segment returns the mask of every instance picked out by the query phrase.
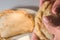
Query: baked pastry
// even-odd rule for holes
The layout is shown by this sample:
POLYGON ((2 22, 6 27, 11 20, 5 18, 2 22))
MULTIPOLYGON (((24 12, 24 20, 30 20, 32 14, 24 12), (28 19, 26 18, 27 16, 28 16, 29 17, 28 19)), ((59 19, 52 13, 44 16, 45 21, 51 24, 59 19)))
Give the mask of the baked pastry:
POLYGON ((47 2, 44 2, 42 6, 40 8, 38 12, 35 17, 35 26, 34 30, 35 34, 39 37, 40 40, 49 40, 53 38, 53 36, 46 28, 42 20, 42 19, 44 16, 48 16, 51 15, 50 12, 52 4, 53 3, 48 2, 50 1, 45 1, 47 2))
POLYGON ((33 32, 32 31, 34 27, 34 20, 32 15, 27 13, 29 13, 29 12, 25 10, 6 10, 1 12, 0 13, 1 13, 0 16, 0 37, 2 38, 6 38, 17 35, 25 33, 33 32))

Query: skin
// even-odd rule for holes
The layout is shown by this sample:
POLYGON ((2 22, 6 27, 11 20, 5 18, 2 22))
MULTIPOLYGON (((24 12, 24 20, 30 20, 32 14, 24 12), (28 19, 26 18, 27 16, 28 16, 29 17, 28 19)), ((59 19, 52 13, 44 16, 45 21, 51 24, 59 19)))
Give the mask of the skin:
MULTIPOLYGON (((50 33, 51 32, 53 35, 54 33, 54 38, 50 40, 60 40, 60 17, 59 15, 56 19, 56 20, 53 21, 57 21, 55 22, 59 23, 59 25, 54 24, 51 20, 52 20, 53 16, 45 16, 47 17, 43 17, 43 22, 50 33)), ((60 0, 48 0, 48 1, 52 1, 50 2, 55 1, 52 7, 52 13, 56 15, 60 12, 58 12, 60 9, 60 0)), ((32 33, 31 40, 39 40, 37 36, 34 32, 34 30, 32 33)), ((45 1, 47 0, 40 0, 40 7, 42 5, 44 1, 45 1)))

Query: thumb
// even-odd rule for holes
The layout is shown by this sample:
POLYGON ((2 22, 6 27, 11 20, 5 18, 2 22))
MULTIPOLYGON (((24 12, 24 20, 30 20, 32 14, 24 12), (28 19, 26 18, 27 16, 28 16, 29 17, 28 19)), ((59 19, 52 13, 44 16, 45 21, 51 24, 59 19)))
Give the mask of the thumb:
POLYGON ((33 32, 32 31, 31 40, 40 40, 38 36, 33 32))
POLYGON ((52 18, 54 17, 50 16, 45 16, 47 17, 43 17, 43 22, 48 31, 53 34, 55 33, 55 28, 56 28, 53 22, 52 23, 52 18))
POLYGON ((43 17, 43 20, 42 20, 45 25, 55 26, 56 19, 52 16, 50 15, 51 16, 47 16, 43 17))

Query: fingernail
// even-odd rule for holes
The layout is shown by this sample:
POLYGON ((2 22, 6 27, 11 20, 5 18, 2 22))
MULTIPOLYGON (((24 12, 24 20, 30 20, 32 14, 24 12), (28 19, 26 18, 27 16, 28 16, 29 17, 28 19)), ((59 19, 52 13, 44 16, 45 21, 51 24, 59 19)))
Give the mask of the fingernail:
POLYGON ((49 21, 47 17, 43 17, 43 22, 48 23, 49 21))

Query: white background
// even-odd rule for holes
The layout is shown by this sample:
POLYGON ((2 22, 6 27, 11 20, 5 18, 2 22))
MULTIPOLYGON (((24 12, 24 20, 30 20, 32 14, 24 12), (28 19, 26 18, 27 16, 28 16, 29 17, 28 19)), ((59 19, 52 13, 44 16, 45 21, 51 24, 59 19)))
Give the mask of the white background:
POLYGON ((37 6, 38 8, 39 4, 39 0, 0 0, 0 10, 10 9, 16 7, 21 7, 24 6, 22 7, 27 6, 37 6))

